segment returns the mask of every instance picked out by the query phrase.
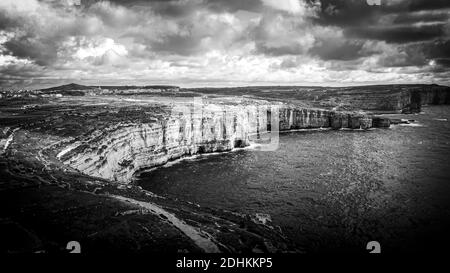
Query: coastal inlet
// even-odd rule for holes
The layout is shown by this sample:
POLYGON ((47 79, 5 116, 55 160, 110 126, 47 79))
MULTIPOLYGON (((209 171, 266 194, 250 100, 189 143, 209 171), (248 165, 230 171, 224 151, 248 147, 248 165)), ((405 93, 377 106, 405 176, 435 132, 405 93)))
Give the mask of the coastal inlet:
POLYGON ((389 115, 394 120, 416 120, 412 122, 393 125, 388 129, 377 129, 365 131, 334 130, 328 131, 317 131, 305 130, 280 134, 279 149, 272 151, 261 151, 256 148, 238 150, 231 153, 200 156, 185 160, 141 174, 138 182, 142 187, 159 195, 186 200, 208 207, 252 215, 261 221, 280 228, 291 240, 304 247, 307 252, 318 252, 329 251, 336 252, 364 250, 367 242, 375 240, 381 243, 384 252, 418 252, 441 249, 443 241, 448 239, 447 231, 450 226, 450 203, 448 197, 450 193, 450 176, 448 156, 450 149, 450 107, 446 106, 425 107, 422 114, 414 115, 389 115))

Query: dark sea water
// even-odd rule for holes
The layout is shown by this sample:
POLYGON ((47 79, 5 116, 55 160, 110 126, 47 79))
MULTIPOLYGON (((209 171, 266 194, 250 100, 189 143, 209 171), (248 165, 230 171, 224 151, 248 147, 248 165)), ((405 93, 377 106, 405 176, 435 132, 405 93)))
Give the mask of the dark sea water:
POLYGON ((182 161, 141 175, 139 183, 143 187, 157 194, 175 197, 204 206, 251 214, 269 214, 274 226, 279 226, 288 238, 307 251, 365 251, 366 243, 373 240, 380 242, 383 252, 396 251, 435 251, 449 243, 450 219, 450 106, 432 106, 423 108, 423 113, 415 115, 395 115, 396 118, 415 119, 415 123, 406 126, 396 125, 388 129, 377 129, 366 131, 319 131, 283 133, 280 137, 280 144, 278 150, 270 152, 247 149, 221 154, 210 155, 182 161))

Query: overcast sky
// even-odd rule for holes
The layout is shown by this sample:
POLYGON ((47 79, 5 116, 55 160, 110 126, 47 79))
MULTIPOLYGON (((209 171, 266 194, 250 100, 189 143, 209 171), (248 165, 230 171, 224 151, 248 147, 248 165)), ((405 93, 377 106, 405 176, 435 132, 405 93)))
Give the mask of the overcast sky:
POLYGON ((291 85, 346 85, 392 83, 429 83, 450 84, 450 0, 381 0, 381 6, 370 6, 363 0, 171 0, 164 1, 82 0, 78 5, 77 0, 0 0, 0 87, 33 88, 73 82, 92 85, 107 84, 170 84, 186 86, 291 85))

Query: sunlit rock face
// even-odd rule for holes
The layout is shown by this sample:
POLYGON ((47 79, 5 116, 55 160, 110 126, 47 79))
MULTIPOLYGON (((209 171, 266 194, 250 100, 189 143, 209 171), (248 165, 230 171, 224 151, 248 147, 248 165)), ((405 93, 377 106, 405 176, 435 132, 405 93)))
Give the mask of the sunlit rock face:
POLYGON ((325 128, 330 127, 330 118, 332 118, 332 111, 325 110, 319 109, 303 109, 289 108, 285 108, 280 111, 280 130, 304 129, 311 128, 325 128))
POLYGON ((295 129, 322 128, 341 128, 366 129, 372 127, 372 118, 364 114, 354 113, 344 113, 318 109, 303 109, 283 104, 249 104, 245 105, 233 104, 196 104, 188 105, 174 106, 171 113, 151 123, 131 123, 117 124, 101 131, 96 132, 85 139, 74 143, 62 149, 58 156, 63 162, 88 175, 125 183, 129 182, 137 171, 162 165, 169 161, 183 157, 203 153, 230 151, 234 148, 249 146, 251 142, 249 136, 271 131, 283 131, 295 129))
POLYGON ((334 129, 346 128, 353 129, 367 129, 372 127, 372 117, 364 113, 346 112, 340 112, 318 109, 307 109, 283 108, 280 112, 280 130, 304 129, 313 128, 328 128, 330 127, 334 129))
POLYGON ((171 160, 186 156, 202 153, 228 151, 236 147, 243 147, 249 145, 248 135, 260 131, 267 131, 267 113, 270 106, 264 105, 255 106, 201 105, 203 106, 174 109, 170 115, 150 124, 121 124, 90 138, 85 140, 81 143, 74 144, 74 149, 66 148, 59 156, 64 162, 86 174, 122 182, 129 181, 137 170, 161 165, 171 160))

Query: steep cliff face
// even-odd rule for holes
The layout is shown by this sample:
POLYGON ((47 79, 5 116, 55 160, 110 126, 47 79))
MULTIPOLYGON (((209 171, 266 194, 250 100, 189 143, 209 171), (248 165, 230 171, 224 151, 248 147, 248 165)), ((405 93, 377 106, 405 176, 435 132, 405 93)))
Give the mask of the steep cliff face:
POLYGON ((280 130, 282 131, 286 130, 316 128, 328 128, 330 127, 334 129, 346 128, 353 129, 367 129, 372 127, 372 117, 364 113, 346 112, 338 112, 329 110, 317 109, 307 109, 287 108, 285 107, 280 110, 280 130))
POLYGON ((400 110, 405 113, 421 112, 421 105, 429 105, 450 104, 450 88, 443 86, 437 86, 431 85, 429 86, 422 86, 402 91, 397 101, 397 105, 396 109, 400 110))
POLYGON ((280 104, 231 105, 207 104, 187 107, 174 108, 171 114, 151 123, 120 123, 103 130, 96 131, 87 138, 76 142, 63 148, 57 157, 65 163, 88 175, 104 178, 114 181, 123 182, 129 182, 136 171, 161 165, 169 161, 183 157, 201 153, 228 151, 238 147, 244 147, 251 144, 250 135, 258 135, 270 131, 315 128, 341 128, 366 129, 372 127, 372 118, 366 115, 355 113, 345 113, 316 109, 302 109, 280 104))
POLYGON ((442 104, 449 104, 450 102, 450 87, 436 86, 428 86, 430 87, 425 87, 420 90, 421 102, 423 104, 431 104, 435 105, 442 104))
POLYGON ((249 107, 227 106, 208 105, 191 111, 175 111, 170 115, 152 123, 122 124, 110 128, 106 131, 99 132, 92 137, 63 150, 58 156, 61 160, 86 174, 121 182, 129 181, 135 171, 144 168, 149 168, 163 164, 171 160, 190 155, 201 153, 227 151, 237 147, 249 146, 248 134, 258 131, 257 125, 267 124, 267 106, 253 106, 249 107))

